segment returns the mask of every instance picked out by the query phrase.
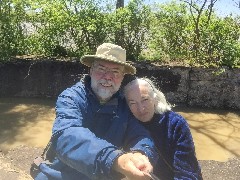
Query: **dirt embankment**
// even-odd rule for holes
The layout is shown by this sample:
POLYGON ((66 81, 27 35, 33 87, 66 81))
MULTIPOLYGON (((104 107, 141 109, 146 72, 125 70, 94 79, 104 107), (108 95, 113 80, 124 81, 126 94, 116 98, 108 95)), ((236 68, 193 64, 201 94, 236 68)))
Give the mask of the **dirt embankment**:
MULTIPOLYGON (((7 179, 10 180, 30 180, 32 179, 30 175, 29 176, 29 171, 30 165, 35 156, 41 154, 42 150, 41 148, 36 148, 24 146, 20 146, 10 151, 6 154, 0 153, 0 179, 3 180, 7 179)), ((200 164, 202 169, 203 179, 206 180, 236 180, 240 179, 240 159, 232 159, 226 162, 210 161, 200 161, 200 164)))

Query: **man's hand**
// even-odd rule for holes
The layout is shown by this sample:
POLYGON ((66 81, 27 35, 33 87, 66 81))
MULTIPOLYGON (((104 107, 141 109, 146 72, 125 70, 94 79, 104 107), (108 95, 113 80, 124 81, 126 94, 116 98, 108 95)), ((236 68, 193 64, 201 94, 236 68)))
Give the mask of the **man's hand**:
POLYGON ((115 160, 114 165, 114 169, 119 172, 126 176, 127 179, 132 180, 149 180, 149 176, 148 176, 144 173, 152 172, 153 168, 149 161, 148 157, 140 153, 136 152, 134 153, 127 153, 122 155, 115 160))

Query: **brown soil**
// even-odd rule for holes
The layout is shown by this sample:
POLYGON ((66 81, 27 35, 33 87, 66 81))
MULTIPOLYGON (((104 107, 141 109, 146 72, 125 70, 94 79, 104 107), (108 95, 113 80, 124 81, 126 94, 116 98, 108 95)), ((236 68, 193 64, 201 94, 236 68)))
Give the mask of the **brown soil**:
MULTIPOLYGON (((30 165, 33 159, 38 155, 40 155, 43 149, 41 148, 36 148, 24 146, 20 146, 14 149, 10 150, 9 150, 7 154, 0 153, 0 179, 3 180, 7 179, 10 180, 30 180, 32 179, 30 175, 29 174, 30 165)), ((199 161, 202 169, 203 179, 206 180, 236 180, 240 179, 240 159, 230 159, 229 161, 225 162, 211 161, 207 161, 203 160, 199 161)))

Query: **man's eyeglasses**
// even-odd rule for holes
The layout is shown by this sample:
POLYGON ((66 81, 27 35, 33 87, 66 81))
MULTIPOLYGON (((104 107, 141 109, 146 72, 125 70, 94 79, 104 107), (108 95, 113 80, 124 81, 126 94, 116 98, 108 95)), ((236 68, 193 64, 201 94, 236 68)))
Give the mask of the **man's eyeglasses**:
POLYGON ((119 78, 123 76, 123 71, 119 69, 113 68, 112 69, 104 67, 105 66, 99 65, 95 65, 94 68, 97 73, 101 75, 104 75, 108 73, 113 77, 115 78, 119 78))

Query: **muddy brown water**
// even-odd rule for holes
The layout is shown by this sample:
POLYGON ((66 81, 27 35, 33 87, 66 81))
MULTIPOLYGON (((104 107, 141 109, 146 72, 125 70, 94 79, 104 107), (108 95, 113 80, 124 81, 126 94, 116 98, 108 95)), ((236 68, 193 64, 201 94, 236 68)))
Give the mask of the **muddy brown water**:
MULTIPOLYGON (((20 145, 23 145, 39 147, 45 147, 50 137, 52 124, 55 117, 55 113, 54 109, 56 100, 27 98, 0 98, 0 150, 5 152, 20 145)), ((183 108, 177 108, 173 109, 186 118, 190 126, 195 143, 196 153, 199 160, 209 160, 226 161, 230 158, 236 157, 240 157, 240 112, 224 110, 211 110, 187 107, 183 108)))

